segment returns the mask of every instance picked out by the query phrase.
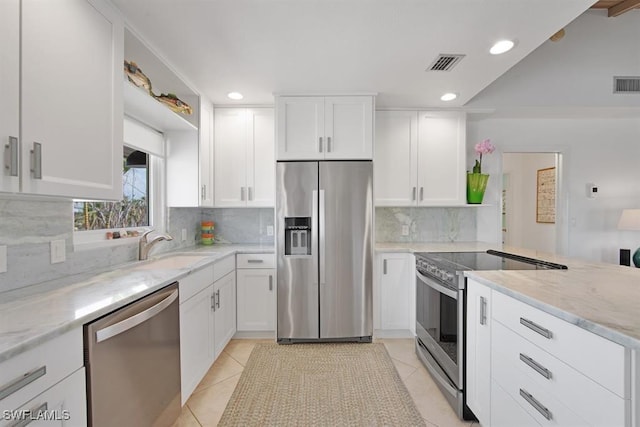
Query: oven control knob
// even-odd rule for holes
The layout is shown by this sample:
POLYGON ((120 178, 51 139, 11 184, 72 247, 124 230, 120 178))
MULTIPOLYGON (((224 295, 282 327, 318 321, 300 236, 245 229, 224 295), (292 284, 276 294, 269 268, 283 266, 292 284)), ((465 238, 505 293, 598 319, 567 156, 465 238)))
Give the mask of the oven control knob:
POLYGON ((444 279, 447 281, 452 281, 454 277, 454 275, 452 273, 446 272, 444 276, 444 279))

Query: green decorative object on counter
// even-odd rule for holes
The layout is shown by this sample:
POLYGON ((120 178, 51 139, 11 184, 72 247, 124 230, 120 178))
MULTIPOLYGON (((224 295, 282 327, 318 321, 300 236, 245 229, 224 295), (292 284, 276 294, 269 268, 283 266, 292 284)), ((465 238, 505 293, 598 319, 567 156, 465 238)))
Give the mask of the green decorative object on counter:
POLYGON ((467 173, 467 202, 470 204, 481 204, 483 200, 484 195, 489 177, 489 174, 473 173, 467 173))

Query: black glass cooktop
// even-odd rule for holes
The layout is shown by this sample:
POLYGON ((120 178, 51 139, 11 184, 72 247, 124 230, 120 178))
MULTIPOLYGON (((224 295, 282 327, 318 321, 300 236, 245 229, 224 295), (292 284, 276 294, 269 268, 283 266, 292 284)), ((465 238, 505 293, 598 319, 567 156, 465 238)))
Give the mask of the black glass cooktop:
POLYGON ((454 252, 420 253, 416 254, 417 258, 432 262, 440 268, 450 271, 477 270, 525 270, 548 269, 568 269, 563 265, 503 252, 490 250, 485 252, 454 252))

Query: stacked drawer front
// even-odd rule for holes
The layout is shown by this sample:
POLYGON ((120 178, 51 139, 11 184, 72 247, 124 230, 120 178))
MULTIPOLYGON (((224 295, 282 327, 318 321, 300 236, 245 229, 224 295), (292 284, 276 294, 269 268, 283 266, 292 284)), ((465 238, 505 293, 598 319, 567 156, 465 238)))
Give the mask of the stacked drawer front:
POLYGON ((535 420, 541 425, 582 426, 627 426, 630 419, 630 386, 629 382, 630 362, 629 352, 624 347, 498 292, 493 292, 492 331, 492 379, 535 420))

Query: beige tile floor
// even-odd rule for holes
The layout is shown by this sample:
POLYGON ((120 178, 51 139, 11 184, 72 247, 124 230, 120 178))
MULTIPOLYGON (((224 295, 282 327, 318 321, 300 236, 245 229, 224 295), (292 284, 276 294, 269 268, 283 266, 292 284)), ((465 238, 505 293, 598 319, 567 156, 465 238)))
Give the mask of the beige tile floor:
MULTIPOLYGON (((183 408, 181 415, 173 427, 208 427, 217 425, 239 379, 243 369, 255 344, 261 342, 273 342, 273 340, 232 340, 227 346, 198 386, 183 408)), ((449 427, 468 426, 479 427, 478 423, 464 422, 459 420, 452 410, 432 379, 415 354, 413 339, 378 339, 374 341, 384 343, 403 381, 414 400, 428 427, 449 427)))

